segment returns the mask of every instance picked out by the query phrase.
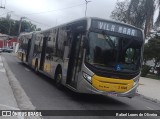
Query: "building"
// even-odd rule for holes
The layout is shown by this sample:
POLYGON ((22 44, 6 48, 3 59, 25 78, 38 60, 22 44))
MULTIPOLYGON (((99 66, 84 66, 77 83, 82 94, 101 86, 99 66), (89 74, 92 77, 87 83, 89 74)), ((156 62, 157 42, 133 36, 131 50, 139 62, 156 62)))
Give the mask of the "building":
POLYGON ((4 48, 7 47, 12 48, 16 46, 17 42, 17 37, 7 36, 9 35, 3 34, 0 33, 0 48, 4 48))

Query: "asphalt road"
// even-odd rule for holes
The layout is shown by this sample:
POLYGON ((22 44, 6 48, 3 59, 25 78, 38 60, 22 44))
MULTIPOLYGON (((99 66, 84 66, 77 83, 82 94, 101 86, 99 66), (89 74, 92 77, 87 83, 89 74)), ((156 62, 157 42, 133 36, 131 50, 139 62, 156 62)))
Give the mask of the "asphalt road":
MULTIPOLYGON (((21 63, 20 62, 15 55, 7 53, 3 54, 2 54, 5 58, 11 70, 19 82, 34 106, 35 106, 37 110, 160 110, 160 105, 158 104, 142 98, 143 97, 137 96, 131 99, 119 97, 108 97, 92 95, 83 95, 77 94, 65 88, 62 90, 57 89, 53 81, 49 78, 40 74, 36 74, 32 69, 21 63)), ((80 117, 76 117, 77 118, 82 119, 80 118, 93 119, 104 119, 108 118, 112 119, 117 118, 127 118, 125 117, 114 117, 94 116, 89 116, 85 117, 79 116, 80 117)), ((63 118, 68 119, 72 118, 74 119, 75 117, 66 117, 59 116, 57 117, 42 117, 45 119, 51 119, 56 118, 60 119, 63 118)), ((158 119, 158 117, 131 117, 138 119, 138 118, 151 119, 158 119)), ((126 117, 130 119, 132 118, 130 117, 126 117)))

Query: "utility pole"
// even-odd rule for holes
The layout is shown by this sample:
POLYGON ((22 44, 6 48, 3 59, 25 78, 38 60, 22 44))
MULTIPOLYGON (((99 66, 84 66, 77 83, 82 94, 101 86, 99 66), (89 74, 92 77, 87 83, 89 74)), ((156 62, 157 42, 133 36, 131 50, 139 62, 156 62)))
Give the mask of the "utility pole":
MULTIPOLYGON (((8 35, 10 35, 11 25, 11 14, 10 14, 10 18, 8 19, 9 21, 9 26, 8 35)), ((11 11, 6 14, 10 13, 12 13, 15 11, 11 11)))
POLYGON ((11 19, 9 19, 9 28, 8 35, 10 35, 11 27, 11 19))
POLYGON ((18 35, 20 35, 21 29, 22 19, 25 19, 27 17, 21 17, 20 20, 19 26, 18 35))
POLYGON ((85 0, 86 4, 85 13, 85 18, 86 16, 87 10, 87 6, 89 2, 92 2, 90 1, 85 0))

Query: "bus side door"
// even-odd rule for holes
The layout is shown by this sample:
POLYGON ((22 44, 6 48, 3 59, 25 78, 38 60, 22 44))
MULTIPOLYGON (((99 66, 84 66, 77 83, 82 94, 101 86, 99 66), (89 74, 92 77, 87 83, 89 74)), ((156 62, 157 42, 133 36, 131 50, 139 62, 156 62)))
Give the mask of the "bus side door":
POLYGON ((83 58, 83 54, 82 39, 82 34, 80 33, 74 33, 73 37, 72 44, 70 52, 69 65, 68 64, 67 80, 67 84, 75 88, 77 87, 78 77, 79 74, 81 70, 81 66, 83 58))

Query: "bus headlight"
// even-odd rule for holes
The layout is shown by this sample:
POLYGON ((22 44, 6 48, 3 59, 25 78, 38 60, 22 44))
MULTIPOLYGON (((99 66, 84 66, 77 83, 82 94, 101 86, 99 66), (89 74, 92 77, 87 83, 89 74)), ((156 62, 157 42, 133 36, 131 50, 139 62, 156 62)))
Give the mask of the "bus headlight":
POLYGON ((86 73, 84 72, 83 71, 83 76, 90 84, 91 82, 92 77, 86 73))

